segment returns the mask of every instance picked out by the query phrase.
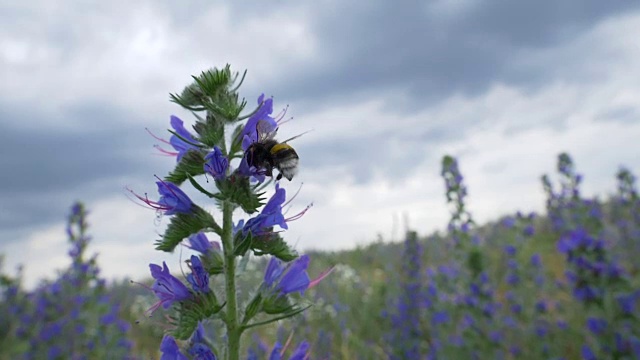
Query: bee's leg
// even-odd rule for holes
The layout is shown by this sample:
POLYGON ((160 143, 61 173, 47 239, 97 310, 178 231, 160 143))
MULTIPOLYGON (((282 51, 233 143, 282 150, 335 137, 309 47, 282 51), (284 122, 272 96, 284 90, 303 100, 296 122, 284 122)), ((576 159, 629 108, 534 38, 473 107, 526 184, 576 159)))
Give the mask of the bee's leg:
POLYGON ((276 176, 276 180, 280 180, 283 176, 282 173, 279 173, 277 177, 276 176))
POLYGON ((268 166, 265 169, 265 174, 266 176, 270 177, 274 176, 272 174, 272 167, 268 166))

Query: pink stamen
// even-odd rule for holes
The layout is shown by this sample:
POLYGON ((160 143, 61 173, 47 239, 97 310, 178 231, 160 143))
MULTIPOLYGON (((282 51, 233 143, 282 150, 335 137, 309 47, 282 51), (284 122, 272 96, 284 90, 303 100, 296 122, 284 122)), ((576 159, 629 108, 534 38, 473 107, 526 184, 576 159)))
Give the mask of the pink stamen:
POLYGON ((127 187, 126 186, 126 190, 130 192, 131 194, 144 203, 150 208, 156 210, 165 211, 170 209, 172 208, 158 203, 149 199, 147 193, 145 193, 144 197, 141 196, 137 194, 132 190, 127 187))
POLYGON ((289 336, 285 344, 284 345, 280 354, 282 356, 290 344, 292 340, 293 336, 293 331, 289 336))
POLYGON ((320 274, 316 279, 312 280, 309 284, 308 289, 311 288, 315 287, 316 285, 330 274, 332 273, 332 272, 335 268, 335 266, 333 266, 331 267, 320 274))
POLYGON ((313 205, 313 203, 311 203, 303 210, 297 214, 289 218, 285 219, 286 222, 293 221, 300 219, 313 205))
MULTIPOLYGON (((156 310, 165 302, 161 300, 159 301, 144 312, 145 316, 147 316, 151 317, 152 313, 156 311, 156 310)), ((154 291, 151 287, 141 283, 131 280, 129 281, 132 283, 141 286, 146 289, 150 291, 154 291)))
POLYGON ((159 137, 154 134, 147 128, 144 129, 151 135, 151 136, 157 140, 166 144, 171 145, 168 141, 159 137))
POLYGON ((169 156, 177 156, 178 154, 178 152, 174 152, 166 150, 162 148, 158 145, 157 144, 153 146, 155 148, 163 154, 169 156))

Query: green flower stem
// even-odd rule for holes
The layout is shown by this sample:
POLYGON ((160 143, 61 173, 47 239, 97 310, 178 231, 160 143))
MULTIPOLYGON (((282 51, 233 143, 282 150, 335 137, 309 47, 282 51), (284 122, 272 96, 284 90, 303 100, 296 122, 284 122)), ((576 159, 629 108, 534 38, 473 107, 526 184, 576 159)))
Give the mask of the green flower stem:
POLYGON ((234 253, 233 238, 232 230, 233 226, 232 217, 233 209, 233 205, 227 201, 223 202, 223 221, 222 238, 224 254, 224 267, 225 281, 226 303, 226 320, 228 347, 227 360, 239 360, 240 346, 240 338, 242 331, 239 323, 235 276, 236 261, 234 253))

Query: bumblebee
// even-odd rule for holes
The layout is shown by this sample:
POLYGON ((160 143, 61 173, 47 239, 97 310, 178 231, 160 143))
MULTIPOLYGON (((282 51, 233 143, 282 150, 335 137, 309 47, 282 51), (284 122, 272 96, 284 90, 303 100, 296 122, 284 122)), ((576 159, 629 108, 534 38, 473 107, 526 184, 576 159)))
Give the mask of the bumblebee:
POLYGON ((299 156, 293 148, 285 142, 296 139, 299 135, 280 143, 274 139, 277 132, 277 128, 271 132, 262 130, 269 125, 265 122, 259 121, 256 127, 257 140, 250 145, 245 152, 245 157, 248 165, 253 166, 257 169, 264 169, 266 176, 272 177, 274 168, 280 171, 275 180, 279 180, 284 177, 291 181, 296 174, 298 169, 299 156))

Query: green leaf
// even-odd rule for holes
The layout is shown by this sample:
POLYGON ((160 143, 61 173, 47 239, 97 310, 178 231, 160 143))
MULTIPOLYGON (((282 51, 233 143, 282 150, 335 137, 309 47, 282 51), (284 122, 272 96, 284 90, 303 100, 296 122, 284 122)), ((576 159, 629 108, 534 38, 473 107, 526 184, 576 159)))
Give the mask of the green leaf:
POLYGON ((223 257, 220 251, 214 249, 210 251, 204 256, 202 256, 203 266, 210 275, 220 274, 224 272, 224 262, 223 257))
POLYGON ((295 304, 292 304, 288 296, 279 293, 275 293, 268 296, 264 299, 262 306, 262 311, 268 314, 281 314, 289 311, 295 307, 295 304))
POLYGON ((212 112, 208 111, 206 117, 204 118, 197 116, 198 121, 196 123, 193 127, 199 137, 200 141, 210 147, 217 146, 221 148, 221 149, 225 147, 224 140, 224 121, 212 112))
POLYGON ((234 256, 244 256, 251 247, 252 241, 252 235, 250 231, 247 235, 243 235, 243 231, 238 231, 234 239, 234 256))
POLYGON ((186 174, 189 180, 193 187, 205 195, 211 198, 215 197, 216 194, 211 193, 202 187, 191 175, 187 173, 188 174, 186 174))
POLYGON ((281 237, 276 233, 270 232, 259 236, 252 237, 251 248, 255 256, 272 255, 286 262, 296 259, 298 257, 298 253, 287 244, 282 237, 281 237))
POLYGON ((253 299, 249 303, 245 309, 245 313, 241 324, 246 324, 262 310, 262 304, 263 298, 261 293, 257 292, 253 299))
POLYGON ((176 103, 186 109, 193 111, 201 111, 206 110, 202 104, 206 103, 206 98, 195 82, 187 87, 183 90, 182 95, 170 94, 170 98, 172 102, 176 103))
POLYGON ((194 299, 181 302, 178 307, 177 314, 170 318, 170 322, 174 327, 172 334, 177 340, 187 340, 195 330, 198 322, 218 314, 225 304, 219 304, 213 290, 206 293, 196 293, 194 299))
POLYGON ((232 134, 231 141, 231 147, 229 153, 229 157, 235 157, 237 153, 240 157, 244 156, 244 154, 242 150, 242 138, 240 135, 242 132, 244 128, 244 124, 239 124, 234 130, 232 134))
POLYGON ((190 176, 195 176, 204 174, 204 167, 206 152, 203 151, 189 150, 182 158, 171 173, 165 177, 165 181, 171 182, 177 185, 181 185, 190 176))
POLYGON ((209 213, 196 205, 193 205, 191 213, 179 213, 173 216, 166 230, 162 239, 155 242, 156 249, 167 252, 172 252, 179 243, 185 238, 201 231, 212 230, 219 235, 222 235, 222 230, 209 213))
POLYGON ((223 181, 216 180, 216 182, 219 192, 215 197, 222 201, 228 201, 241 207, 246 213, 251 214, 257 211, 258 208, 264 205, 262 196, 264 193, 254 193, 254 187, 250 185, 249 178, 247 177, 235 175, 232 175, 223 181))
POLYGON ((253 327, 265 325, 281 320, 292 317, 306 310, 312 306, 313 305, 306 305, 308 306, 301 307, 297 306, 293 307, 290 311, 284 313, 283 315, 269 319, 265 321, 254 323, 244 326, 243 325, 243 330, 245 330, 253 327))

